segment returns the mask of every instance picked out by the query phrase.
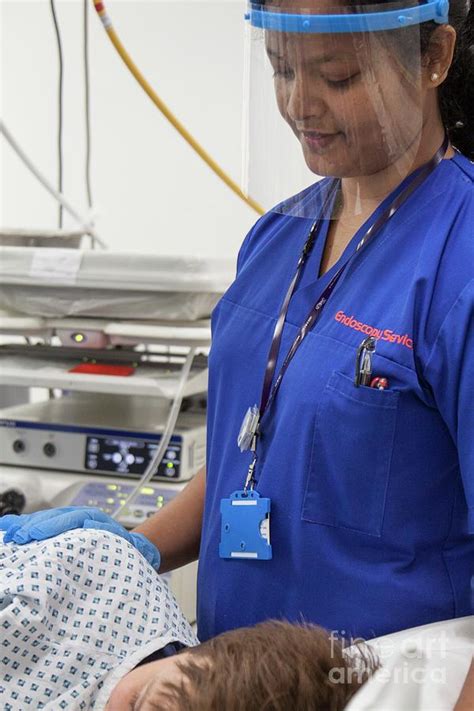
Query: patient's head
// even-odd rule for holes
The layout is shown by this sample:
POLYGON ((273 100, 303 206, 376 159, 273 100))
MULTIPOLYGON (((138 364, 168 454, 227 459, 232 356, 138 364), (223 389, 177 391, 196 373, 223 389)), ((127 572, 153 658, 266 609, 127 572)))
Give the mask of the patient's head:
POLYGON ((354 658, 344 653, 341 644, 333 639, 325 629, 309 625, 294 625, 283 622, 270 621, 248 628, 242 628, 222 634, 198 646, 173 657, 139 667, 125 677, 115 689, 109 701, 106 711, 235 711, 337 711, 343 708, 378 665, 368 651, 360 650, 354 658))

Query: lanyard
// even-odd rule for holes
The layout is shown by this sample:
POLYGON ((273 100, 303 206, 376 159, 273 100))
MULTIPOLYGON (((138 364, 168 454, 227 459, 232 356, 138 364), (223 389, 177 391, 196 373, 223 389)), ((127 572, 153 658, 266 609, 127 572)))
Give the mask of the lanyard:
POLYGON ((277 362, 280 350, 284 324, 291 300, 307 259, 312 250, 323 221, 326 207, 340 187, 340 181, 336 180, 331 184, 321 216, 312 224, 306 241, 298 261, 296 272, 287 292, 275 327, 269 352, 262 391, 259 413, 253 444, 251 448, 254 453, 254 459, 249 469, 246 486, 254 483, 253 474, 256 462, 256 442, 259 432, 259 426, 264 415, 270 408, 276 396, 289 365, 307 334, 319 320, 327 302, 347 267, 359 252, 367 246, 412 194, 438 166, 447 151, 449 140, 447 134, 442 145, 430 161, 412 174, 408 184, 369 227, 357 245, 355 252, 349 256, 330 281, 307 316, 286 356, 281 368, 272 387, 277 362))

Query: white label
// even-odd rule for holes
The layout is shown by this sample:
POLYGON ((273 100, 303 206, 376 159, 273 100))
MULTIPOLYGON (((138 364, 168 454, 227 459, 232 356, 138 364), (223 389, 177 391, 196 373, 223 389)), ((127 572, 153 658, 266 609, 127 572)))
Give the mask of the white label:
POLYGON ((82 251, 74 249, 39 248, 35 250, 30 269, 29 276, 47 280, 71 283, 75 283, 82 259, 82 251))
POLYGON ((238 552, 231 552, 231 558, 249 558, 254 559, 258 558, 258 554, 255 552, 244 553, 238 552))

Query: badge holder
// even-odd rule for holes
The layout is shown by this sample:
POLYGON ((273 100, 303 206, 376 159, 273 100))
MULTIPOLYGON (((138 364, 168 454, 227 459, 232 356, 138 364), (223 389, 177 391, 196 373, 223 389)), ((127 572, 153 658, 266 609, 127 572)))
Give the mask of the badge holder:
POLYGON ((219 556, 224 559, 239 559, 270 560, 272 556, 272 547, 270 543, 270 512, 271 502, 269 498, 262 498, 259 493, 254 490, 242 490, 233 492, 229 498, 221 500, 221 540, 219 548, 219 556))

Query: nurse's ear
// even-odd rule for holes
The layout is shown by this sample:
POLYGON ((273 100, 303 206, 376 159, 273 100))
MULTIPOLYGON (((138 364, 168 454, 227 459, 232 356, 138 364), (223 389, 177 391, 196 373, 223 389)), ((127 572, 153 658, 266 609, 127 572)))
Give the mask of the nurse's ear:
POLYGON ((438 28, 430 35, 426 48, 424 49, 422 61, 423 83, 426 88, 436 88, 444 82, 449 72, 453 60, 457 36, 454 28, 450 25, 443 25, 438 28))

